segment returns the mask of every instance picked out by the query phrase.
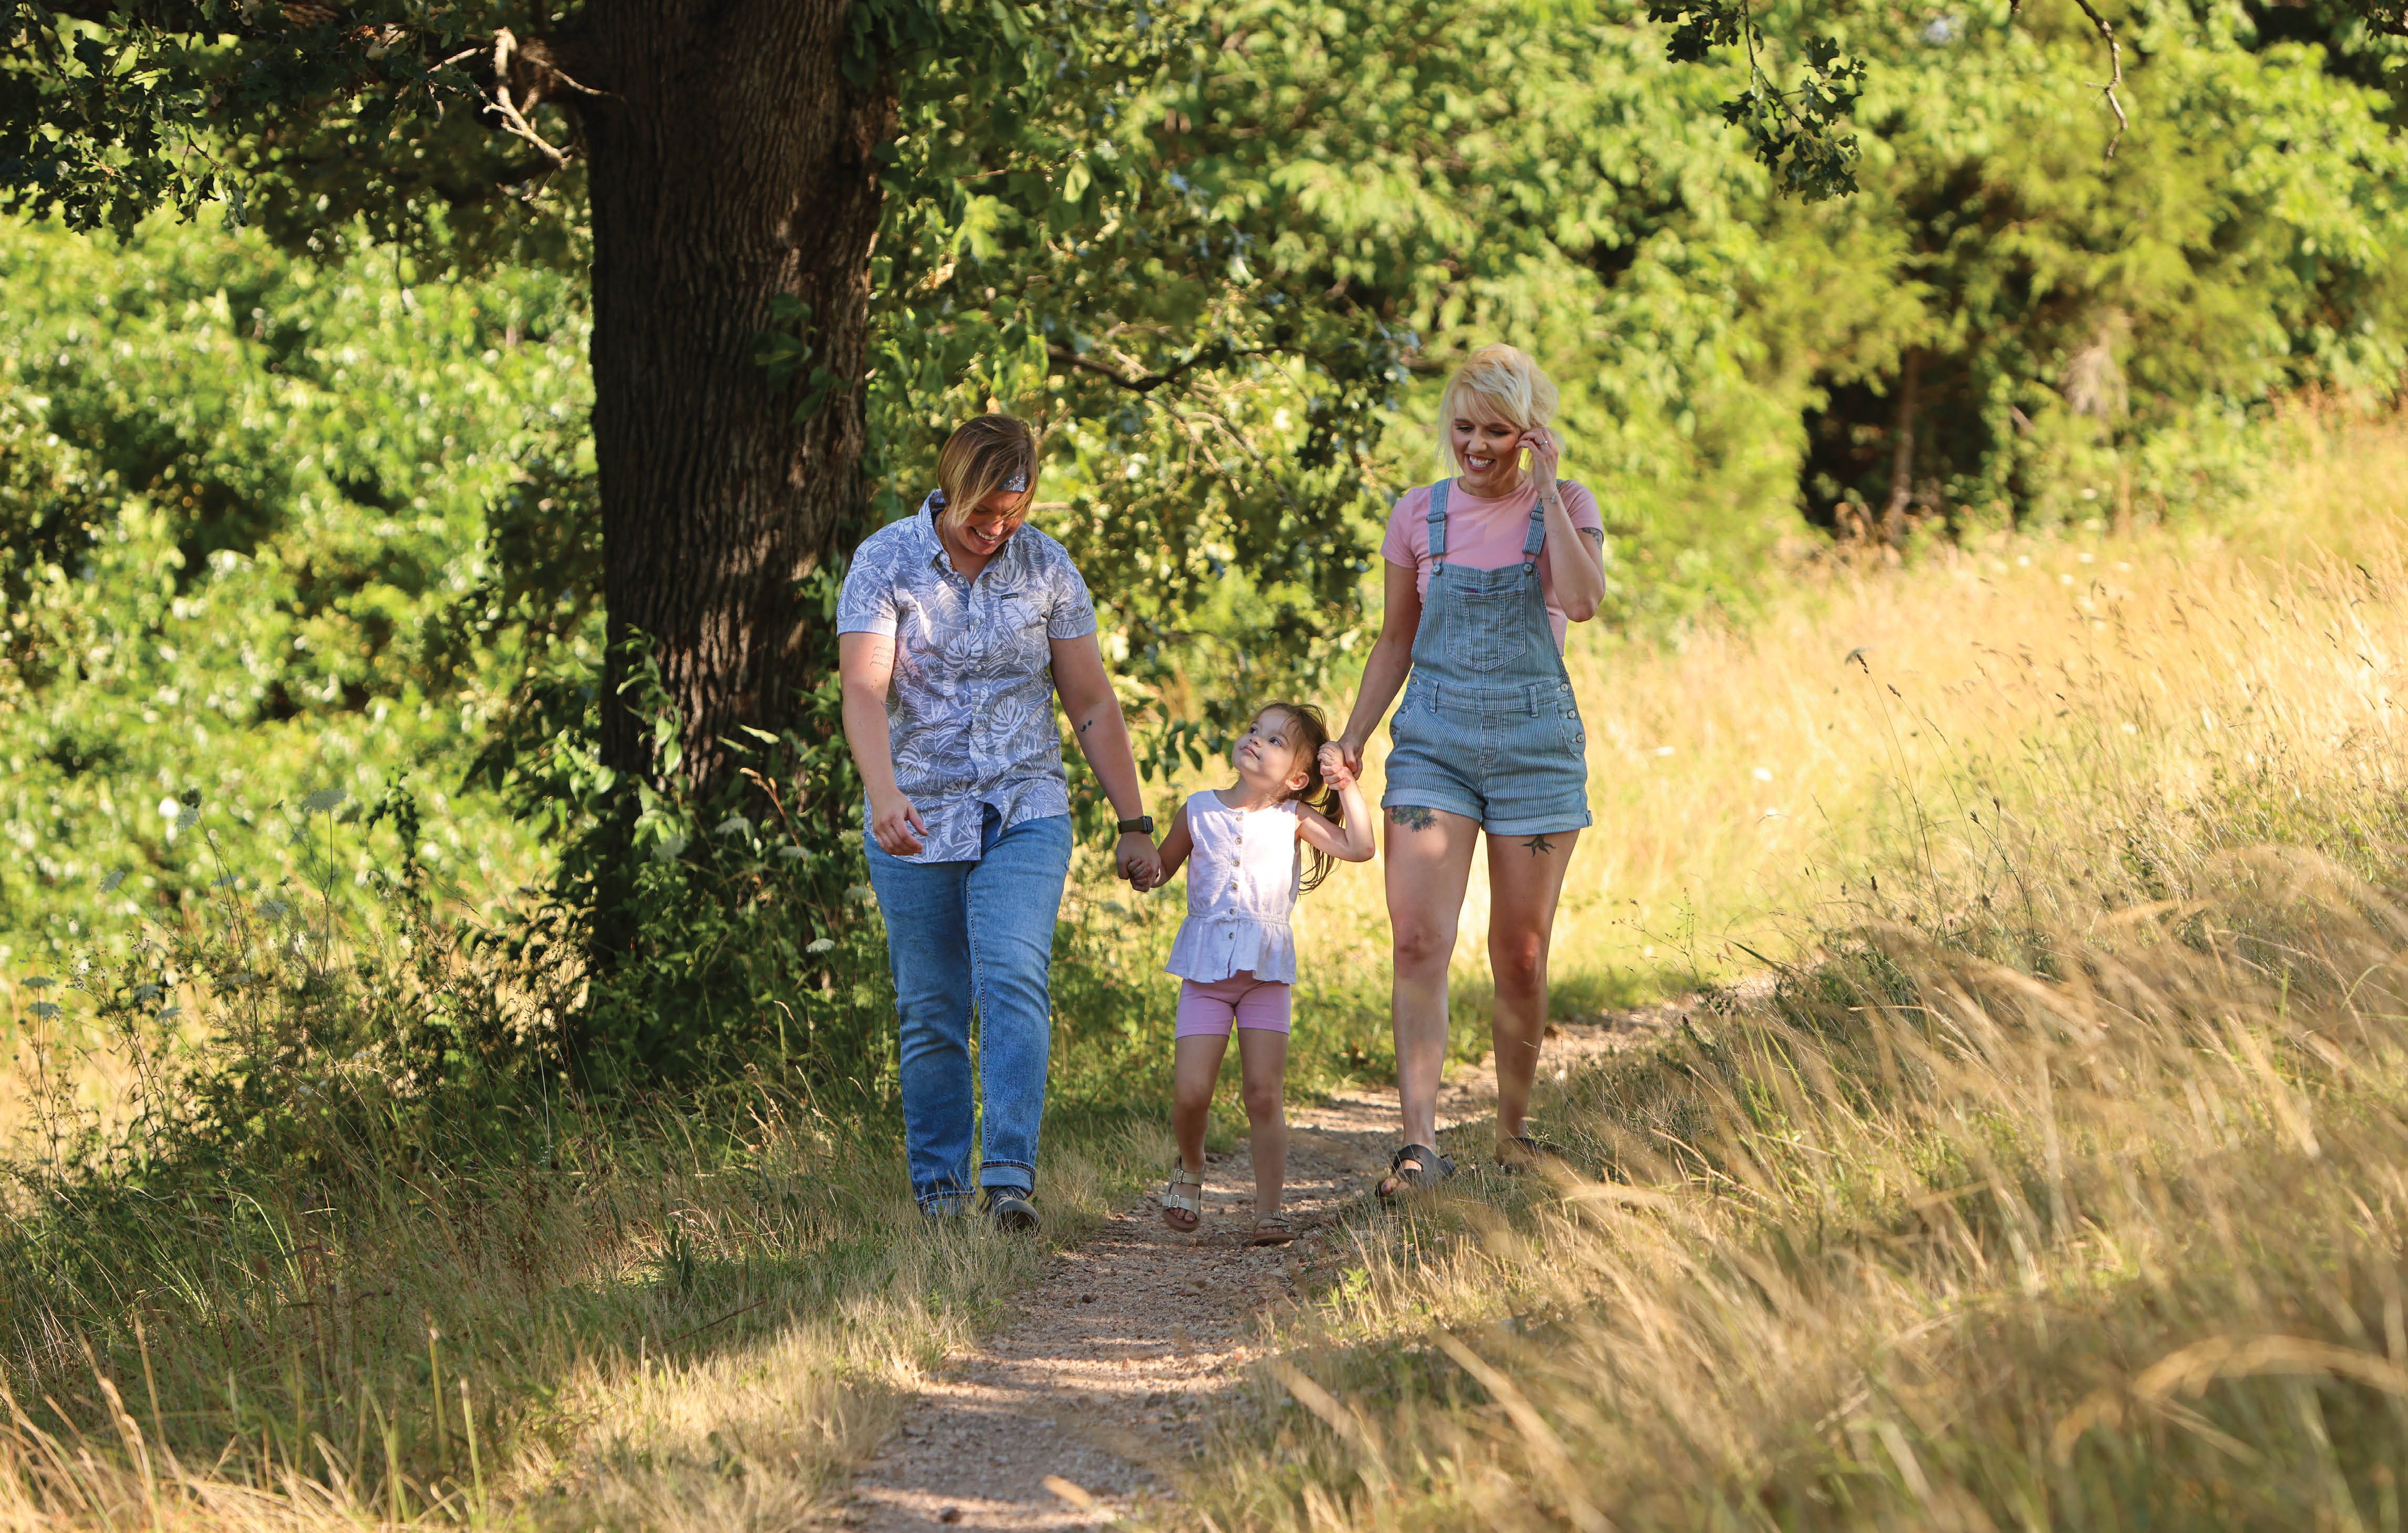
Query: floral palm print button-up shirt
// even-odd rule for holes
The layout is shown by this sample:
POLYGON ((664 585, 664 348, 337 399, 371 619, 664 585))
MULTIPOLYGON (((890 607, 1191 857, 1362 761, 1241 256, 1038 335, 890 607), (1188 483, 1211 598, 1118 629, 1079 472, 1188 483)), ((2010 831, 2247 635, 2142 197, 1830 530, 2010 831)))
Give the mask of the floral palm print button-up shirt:
POLYGON ((942 496, 932 494, 913 518, 882 527, 858 546, 842 585, 838 612, 838 633, 876 633, 896 640, 887 708, 896 783, 928 825, 921 852, 901 860, 921 863, 979 859, 984 809, 995 808, 1004 828, 1033 819, 1068 813, 1069 807, 1054 711, 1050 641, 1091 635, 1097 626, 1089 591, 1064 547, 1044 533, 1024 524, 971 581, 957 574, 933 523, 942 496))

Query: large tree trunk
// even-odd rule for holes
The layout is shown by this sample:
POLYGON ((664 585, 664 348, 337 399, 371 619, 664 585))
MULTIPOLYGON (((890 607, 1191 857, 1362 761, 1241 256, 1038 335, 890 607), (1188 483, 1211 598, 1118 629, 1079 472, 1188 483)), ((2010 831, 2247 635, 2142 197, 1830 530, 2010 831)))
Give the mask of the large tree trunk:
POLYGON ((629 675, 626 639, 646 637, 682 730, 678 775, 708 793, 732 769, 722 741, 745 724, 773 731, 788 720, 824 648, 819 615, 797 602, 798 583, 824 562, 862 503, 862 376, 869 300, 867 259, 881 212, 874 148, 891 126, 891 86, 857 86, 841 73, 848 0, 597 0, 580 21, 570 55, 588 93, 576 97, 589 159, 593 235, 595 436, 602 502, 609 638, 601 746, 605 762, 620 770, 664 778, 648 725, 619 691, 629 675), (780 294, 809 305, 810 363, 842 380, 807 420, 796 421, 803 385, 779 387, 752 358, 780 294))

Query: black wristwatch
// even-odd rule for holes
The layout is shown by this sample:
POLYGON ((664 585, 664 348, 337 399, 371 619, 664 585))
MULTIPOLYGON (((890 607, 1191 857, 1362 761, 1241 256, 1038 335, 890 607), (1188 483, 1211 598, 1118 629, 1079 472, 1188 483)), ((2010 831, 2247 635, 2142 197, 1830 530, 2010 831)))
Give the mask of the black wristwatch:
POLYGON ((1116 822, 1117 834, 1140 833, 1150 837, 1154 834, 1154 823, 1151 815, 1141 815, 1132 818, 1121 819, 1116 822))

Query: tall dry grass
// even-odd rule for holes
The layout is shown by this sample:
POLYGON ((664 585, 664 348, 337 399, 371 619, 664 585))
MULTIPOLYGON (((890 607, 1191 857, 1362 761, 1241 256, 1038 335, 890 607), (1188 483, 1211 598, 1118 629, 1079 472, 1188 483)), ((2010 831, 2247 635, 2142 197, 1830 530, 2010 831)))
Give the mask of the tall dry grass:
POLYGON ((1136 1163, 1158 1160, 1159 1131, 1104 1125, 1068 1131, 1048 1145, 1045 1241, 1010 1238, 973 1224, 931 1230, 909 1202, 888 1124, 833 1118, 757 1082, 743 1096, 596 1116, 562 1102, 551 1125, 455 1136, 413 1124, 353 1133, 285 1178, 151 1173, 19 1196, 0 1222, 0 1527, 330 1526, 488 1524, 585 1529, 789 1529, 824 1518, 938 1359, 993 1324, 1061 1241, 1075 1241, 1120 1196, 1136 1163))
POLYGON ((1555 1184, 1497 1182, 1356 1224, 1354 1257, 1193 1485, 1193 1521, 1225 1528, 2398 1527, 2408 1450, 2408 813, 2394 694, 2408 650, 2407 465, 2398 433, 2338 439, 2247 536, 1960 553, 1888 581, 1840 581, 1754 638, 1714 638, 1593 691, 1592 740, 1629 718, 1633 745, 1674 738, 1712 765, 1694 786, 1635 777, 1626 788, 1661 819, 1621 867, 1709 870, 1791 895, 1796 918, 1761 919, 1754 895, 1699 903, 1786 940, 1777 989, 1756 1000, 1727 996, 1666 1046, 1548 1090, 1541 1105, 1570 1153, 1555 1184), (1765 794, 1752 761, 1797 767, 1825 812, 1748 823, 1730 807, 1765 794))
MULTIPOLYGON (((1778 1006, 1718 1020, 1668 1055, 1565 1086, 1542 1105, 1596 1178, 1560 1194, 1515 1184, 1358 1226, 1358 1254, 1256 1434, 1234 1436, 1197 1504, 1223 1526, 1588 1522, 1998 1521, 2066 1519, 2068 1484, 2106 1506, 2175 1483, 2261 1521, 2300 1483, 2382 1526, 2372 1459, 2400 1354, 2382 1273, 2396 1268, 2394 824, 2392 680, 2408 433, 2351 434, 2302 456, 2262 521, 2221 536, 2042 539, 1928 554, 1905 571, 1811 575, 1750 634, 1702 632, 1661 652, 1582 637, 1571 656, 1590 728, 1598 823, 1583 846, 1555 957, 1568 996, 1593 998, 1755 965, 1742 946, 1799 962, 1778 1006), (2208 1468, 2306 1464, 2226 1485, 2208 1468)), ((437 1522, 664 1528, 785 1528, 818 1517, 924 1369, 1036 1271, 1043 1248, 918 1226, 892 1150, 758 1084, 745 1102, 665 1105, 648 1121, 564 1118, 538 1131, 360 1134, 305 1177, 124 1185, 92 1204, 0 1207, 0 1526, 322 1526, 437 1522)), ((1050 1125, 1046 1191, 1056 1237, 1071 1238, 1159 1143, 1152 1128, 1050 1125)), ((1386 953, 1376 870, 1353 869, 1302 908, 1314 968, 1380 1001, 1386 953)), ((123 1071, 79 1083, 95 1110, 129 1086, 123 1071)), ((1476 903, 1464 971, 1478 988, 1476 903)))
MULTIPOLYGON (((1746 949, 1781 956, 1809 938, 1814 914, 1889 857, 1923 816, 1971 810, 1970 781, 2016 813, 2048 809, 2089 756, 2100 771, 2152 773, 2172 794, 2196 792, 2215 775, 2258 770, 2241 732, 2264 709, 2292 715, 2269 739, 2285 750, 2342 738, 2381 710, 2386 659, 2343 623, 2327 637, 2267 645, 2266 633, 2364 598, 2346 589, 2350 560, 2396 561, 2408 501, 2408 429, 2300 416, 2283 428, 2292 454, 2244 519, 2216 527, 2151 531, 2118 538, 2097 527, 1927 549, 1904 570, 1828 563, 1795 572, 1795 587, 1745 629, 1702 626, 1667 647, 1629 644, 1594 627, 1574 627, 1568 659, 1587 726, 1594 825, 1578 846, 1557 926, 1552 965, 1570 1009, 1660 994, 1760 967, 1746 949), (2043 748, 2057 753, 2028 772, 2024 753, 2043 748)), ((1344 868, 1298 910, 1308 967, 1328 972, 1386 960, 1386 924, 1378 868, 1344 868)), ((1476 985, 1484 974, 1485 878, 1477 867, 1458 941, 1458 972, 1476 985)))

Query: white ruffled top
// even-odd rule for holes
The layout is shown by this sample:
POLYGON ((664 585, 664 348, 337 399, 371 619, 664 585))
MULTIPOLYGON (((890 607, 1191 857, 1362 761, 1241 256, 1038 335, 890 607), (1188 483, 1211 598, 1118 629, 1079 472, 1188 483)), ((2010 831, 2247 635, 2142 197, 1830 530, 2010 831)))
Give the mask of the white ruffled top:
POLYGON ((1293 983, 1296 980, 1296 949, 1289 921, 1298 891, 1300 862, 1297 817, 1301 806, 1293 799, 1258 811, 1231 809, 1210 790, 1193 795, 1184 805, 1193 849, 1187 863, 1188 913, 1177 936, 1166 968, 1169 973, 1203 983, 1223 980, 1249 970, 1260 981, 1293 983))

